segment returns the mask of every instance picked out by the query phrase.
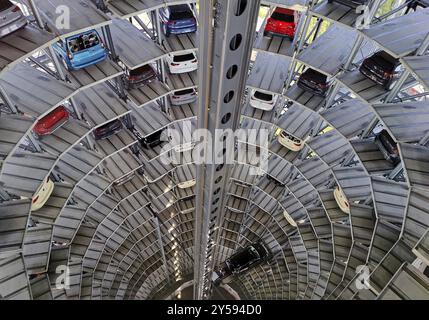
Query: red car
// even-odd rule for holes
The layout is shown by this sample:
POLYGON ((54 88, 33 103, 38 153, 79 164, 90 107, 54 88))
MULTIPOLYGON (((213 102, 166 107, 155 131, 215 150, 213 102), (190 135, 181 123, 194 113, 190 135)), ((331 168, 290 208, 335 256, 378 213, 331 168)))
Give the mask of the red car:
POLYGON ((55 130, 59 128, 67 122, 70 116, 70 112, 63 106, 59 106, 54 110, 44 117, 37 122, 33 130, 37 135, 42 136, 52 134, 55 130))
POLYGON ((270 35, 274 35, 284 37, 288 37, 293 40, 295 33, 298 20, 298 14, 293 10, 282 8, 276 8, 275 10, 267 21, 264 32, 264 36, 270 35))

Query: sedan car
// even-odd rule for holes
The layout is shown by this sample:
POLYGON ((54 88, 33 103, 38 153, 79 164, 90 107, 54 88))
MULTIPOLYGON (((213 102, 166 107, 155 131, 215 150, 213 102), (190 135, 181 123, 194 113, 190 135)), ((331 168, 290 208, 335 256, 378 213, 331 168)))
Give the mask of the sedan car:
POLYGON ((50 197, 54 189, 54 183, 49 177, 45 180, 44 180, 42 184, 37 191, 33 197, 32 200, 31 210, 32 212, 40 210, 46 203, 50 197))
POLYGON ((94 130, 94 134, 95 140, 101 140, 106 139, 120 132, 123 128, 124 127, 121 121, 122 120, 117 119, 110 122, 104 125, 99 127, 94 130))
POLYGON ((90 30, 90 31, 69 37, 54 44, 53 47, 56 53, 62 61, 64 66, 68 70, 79 70, 98 63, 105 60, 108 56, 107 51, 103 42, 96 30, 90 30))
POLYGON ((259 109, 265 111, 271 111, 274 107, 278 99, 278 96, 274 94, 264 92, 259 90, 253 89, 251 91, 249 103, 253 108, 259 109))
POLYGON ((327 82, 327 76, 313 69, 309 68, 301 74, 297 83, 298 87, 315 95, 324 96, 329 88, 329 84, 327 82))
POLYGON ((284 37, 288 37, 292 40, 294 38, 297 24, 299 19, 299 17, 296 11, 288 9, 278 7, 267 20, 267 23, 264 30, 264 36, 271 35, 279 36, 284 37))
POLYGON ((191 89, 187 89, 181 90, 176 91, 171 94, 170 95, 170 101, 172 105, 177 106, 178 106, 191 103, 196 101, 198 97, 196 89, 192 88, 191 89))
POLYGON ((379 51, 364 60, 362 64, 359 69, 362 74, 368 78, 372 80, 378 84, 383 86, 387 91, 391 86, 397 73, 397 68, 399 67, 400 63, 398 59, 394 58, 387 53, 383 51, 379 51))
POLYGON ((284 130, 283 131, 282 129, 277 138, 280 144, 292 151, 297 152, 303 149, 305 145, 305 141, 295 137, 284 130))
POLYGON ((192 33, 197 31, 197 23, 194 15, 192 11, 189 6, 190 5, 183 4, 179 5, 174 5, 164 8, 160 8, 160 18, 162 25, 163 33, 168 37, 172 34, 176 35, 181 34, 192 33))
POLYGON ((348 201, 344 193, 340 187, 339 186, 335 186, 337 187, 334 190, 334 197, 341 211, 347 214, 350 214, 350 206, 348 201))
POLYGON ((193 179, 191 180, 179 183, 177 186, 181 189, 185 189, 190 188, 196 185, 196 179, 193 179))
POLYGON ((27 24, 27 19, 23 14, 20 8, 11 2, 7 0, 0 0, 0 38, 4 37, 26 26, 27 24))
POLYGON ((195 54, 192 50, 191 52, 182 53, 178 54, 173 54, 169 53, 166 57, 166 60, 171 74, 178 74, 190 72, 194 71, 198 69, 198 61, 195 54))
POLYGON ((384 129, 377 133, 374 141, 382 153, 386 160, 387 160, 396 165, 400 162, 400 158, 399 151, 397 144, 394 140, 390 135, 386 129, 384 129))
POLYGON ((152 82, 157 79, 157 74, 151 65, 148 64, 143 66, 136 69, 130 70, 126 69, 124 78, 125 86, 127 90, 143 86, 148 84, 152 82))
POLYGON ((37 122, 33 130, 38 136, 43 136, 52 134, 56 130, 66 123, 69 119, 71 113, 63 106, 59 106, 54 110, 44 117, 37 122))
POLYGON ((166 135, 166 130, 163 129, 158 131, 154 133, 149 136, 145 137, 141 140, 140 141, 141 146, 145 149, 151 149, 163 143, 168 141, 168 137, 166 135))
POLYGON ((225 261, 226 265, 227 265, 229 270, 234 274, 238 274, 246 271, 250 269, 250 268, 259 264, 267 259, 269 255, 268 249, 261 243, 257 243, 249 246, 238 252, 234 254, 225 261))

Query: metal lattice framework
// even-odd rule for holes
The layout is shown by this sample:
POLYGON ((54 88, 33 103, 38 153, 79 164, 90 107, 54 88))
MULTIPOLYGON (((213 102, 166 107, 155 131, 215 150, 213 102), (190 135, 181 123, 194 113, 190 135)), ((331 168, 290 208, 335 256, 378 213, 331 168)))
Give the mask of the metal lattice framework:
MULTIPOLYGON (((369 0, 368 28, 356 28, 360 16, 348 7, 327 1, 273 0, 250 5, 247 0, 224 0, 199 2, 174 0, 81 0, 23 0, 19 2, 30 23, 24 28, 0 40, 0 297, 6 299, 147 299, 165 297, 193 277, 196 299, 210 296, 212 269, 239 249, 261 239, 274 255, 270 261, 236 278, 231 285, 245 298, 268 299, 389 299, 429 298, 429 281, 418 269, 416 258, 429 266, 429 102, 425 99, 429 93, 429 9, 407 10, 407 1, 369 0), (197 166, 190 151, 183 153, 181 165, 163 163, 162 155, 174 153, 175 143, 150 149, 139 148, 139 140, 167 127, 189 133, 198 128, 220 128, 269 129, 271 136, 267 169, 259 176, 251 175, 254 166, 238 156, 234 164, 220 169, 197 166), (110 53, 108 60, 80 71, 67 71, 53 53, 52 44, 63 38, 94 28, 101 33, 110 53), (380 48, 400 60, 403 67, 395 86, 387 91, 361 75, 357 68, 363 59, 380 48), (199 34, 164 37, 159 19, 159 9, 168 5, 186 3, 199 15, 199 34), (301 12, 295 40, 262 36, 266 19, 277 5, 301 12), (74 111, 70 121, 50 135, 37 139, 32 132, 36 121, 64 103, 74 111), (297 78, 308 66, 328 76, 332 84, 327 96, 323 98, 309 94, 296 85, 297 78), (164 61, 168 53, 199 51, 200 70, 192 73, 169 75, 164 61), (149 63, 156 65, 159 78, 146 86, 126 91, 121 80, 126 68, 132 70, 149 63), (386 161, 374 142, 373 128, 382 123, 398 144, 401 161, 395 166, 386 161), (275 109, 267 112, 251 108, 244 88, 262 90, 279 96, 275 109), (53 194, 42 209, 31 213, 31 198, 48 176, 56 183, 53 194), (198 88, 200 102, 177 107, 170 105, 168 97, 174 90, 198 88), (279 127, 298 138, 309 137, 300 153, 287 150, 273 136, 279 127), (95 142, 92 131, 115 119, 122 119, 128 128, 105 140, 95 142), (63 4, 72 10, 70 29, 57 28, 55 10, 63 4), (335 201, 333 191, 339 185, 350 202, 350 215, 342 213, 335 201), (234 83, 222 82, 222 73, 230 64, 238 64, 239 75, 234 83), (234 53, 228 52, 229 39, 241 32, 244 45, 234 53), (368 291, 355 286, 365 266, 370 278, 368 291), (57 286, 61 267, 68 267, 69 287, 57 286), (238 91, 231 105, 215 100, 231 90, 238 91), (197 187, 179 189, 178 184, 198 178, 197 187), (218 176, 224 176, 220 193, 215 190, 218 176), (228 109, 233 115, 230 123, 222 121, 228 109), (132 173, 134 177, 123 184, 116 183, 132 173), (298 225, 292 226, 285 217, 285 211, 298 225), (258 13, 260 17, 257 33, 253 33, 258 13), (216 208, 211 204, 219 197, 216 208)), ((246 148, 248 157, 253 151, 239 137, 236 148, 246 148)))

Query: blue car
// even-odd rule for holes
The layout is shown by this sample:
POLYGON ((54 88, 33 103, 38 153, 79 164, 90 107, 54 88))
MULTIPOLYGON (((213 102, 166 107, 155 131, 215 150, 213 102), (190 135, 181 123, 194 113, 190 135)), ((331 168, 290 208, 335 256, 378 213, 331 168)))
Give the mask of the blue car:
POLYGON ((72 36, 60 41, 53 45, 53 49, 62 61, 66 70, 79 70, 98 63, 106 59, 108 55, 107 51, 103 42, 96 30, 91 30, 84 33, 72 36))
POLYGON ((197 23, 194 15, 192 11, 188 5, 184 4, 182 5, 175 5, 167 7, 160 9, 160 15, 163 31, 166 36, 182 34, 197 32, 197 23))

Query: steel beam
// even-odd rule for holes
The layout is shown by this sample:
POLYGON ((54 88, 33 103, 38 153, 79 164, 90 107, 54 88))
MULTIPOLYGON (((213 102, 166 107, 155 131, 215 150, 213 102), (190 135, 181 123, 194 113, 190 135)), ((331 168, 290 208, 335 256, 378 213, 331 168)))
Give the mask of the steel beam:
POLYGON ((211 276, 215 259, 209 259, 208 246, 217 236, 224 211, 224 195, 233 163, 224 163, 227 157, 223 156, 223 164, 215 160, 225 147, 226 154, 230 153, 229 145, 223 146, 223 137, 216 137, 216 130, 237 129, 240 119, 241 103, 244 93, 258 16, 260 0, 251 1, 243 0, 209 0, 200 2, 199 63, 199 91, 198 128, 208 130, 213 140, 203 142, 206 151, 211 150, 210 155, 205 151, 203 164, 197 165, 195 258, 194 271, 194 298, 198 300, 208 298, 211 292, 211 276), (210 230, 213 231, 209 237, 210 230))

